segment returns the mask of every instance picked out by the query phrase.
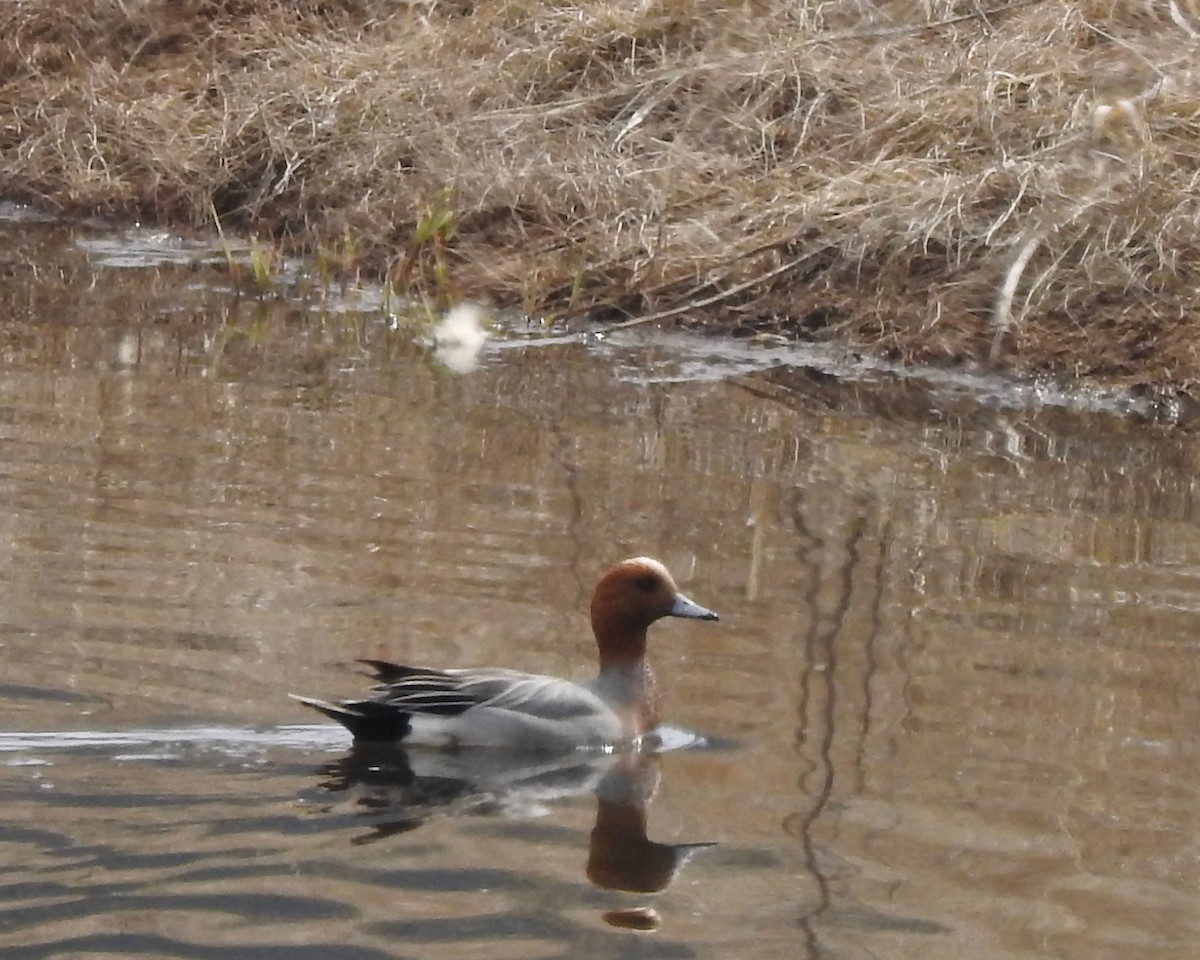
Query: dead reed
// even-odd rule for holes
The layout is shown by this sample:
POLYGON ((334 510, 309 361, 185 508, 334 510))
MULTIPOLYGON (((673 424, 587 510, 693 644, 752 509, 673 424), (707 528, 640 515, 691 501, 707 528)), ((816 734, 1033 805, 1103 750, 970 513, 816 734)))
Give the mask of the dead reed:
POLYGON ((974 362, 1194 392, 1200 383, 1200 0, 487 0, 16 0, 0 7, 0 194, 74 214, 95 213, 212 228, 212 216, 302 249, 354 249, 352 268, 390 274, 409 289, 447 282, 457 292, 551 316, 635 320, 649 316, 760 333, 837 340, 907 361, 974 362))

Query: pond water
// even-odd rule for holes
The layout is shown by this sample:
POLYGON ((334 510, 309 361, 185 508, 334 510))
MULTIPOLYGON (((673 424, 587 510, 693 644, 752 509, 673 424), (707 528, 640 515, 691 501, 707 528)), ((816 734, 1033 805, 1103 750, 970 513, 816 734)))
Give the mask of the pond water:
POLYGON ((922 382, 842 382, 783 348, 628 333, 605 337, 512 331, 487 343, 473 372, 452 373, 419 329, 341 298, 313 306, 232 296, 204 251, 146 234, 122 236, 11 217, 0 229, 0 946, 4 957, 475 958, 1179 958, 1200 939, 1200 444, 1188 433, 1097 410, 1023 406, 1019 390, 982 395, 922 382), (650 636, 668 721, 718 746, 535 763, 508 758, 353 751, 345 735, 286 695, 352 696, 363 684, 347 665, 360 656, 436 665, 500 664, 584 678, 594 664, 585 606, 598 573, 634 553, 660 557, 690 596, 722 614, 719 624, 665 621, 650 636))

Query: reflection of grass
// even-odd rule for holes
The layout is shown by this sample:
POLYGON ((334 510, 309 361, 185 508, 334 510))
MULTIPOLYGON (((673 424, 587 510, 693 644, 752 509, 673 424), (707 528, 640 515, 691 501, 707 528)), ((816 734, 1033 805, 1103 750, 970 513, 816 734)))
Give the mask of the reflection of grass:
POLYGON ((359 368, 403 358, 405 363, 418 359, 432 369, 438 367, 428 339, 414 335, 428 323, 420 312, 397 316, 398 328, 381 322, 378 314, 371 312, 311 309, 287 297, 259 297, 228 298, 205 316, 220 317, 219 322, 204 325, 205 337, 202 351, 208 375, 215 380, 255 375, 262 370, 273 370, 284 382, 311 385, 334 377, 350 365, 359 368))
POLYGON ((0 6, 0 71, 8 133, 0 157, 0 196, 48 202, 60 209, 201 222, 263 238, 258 265, 226 258, 238 286, 265 297, 278 290, 284 252, 311 251, 314 291, 326 290, 361 271, 387 277, 397 295, 436 303, 476 296, 546 316, 697 318, 810 338, 847 339, 902 358, 985 359, 1169 383, 1200 382, 1193 251, 1200 245, 1195 137, 1200 75, 1192 66, 1200 7, 1054 0, 931 0, 925 4, 699 0, 579 0, 575 4, 316 2, 94 4, 76 0, 29 0, 0 6))

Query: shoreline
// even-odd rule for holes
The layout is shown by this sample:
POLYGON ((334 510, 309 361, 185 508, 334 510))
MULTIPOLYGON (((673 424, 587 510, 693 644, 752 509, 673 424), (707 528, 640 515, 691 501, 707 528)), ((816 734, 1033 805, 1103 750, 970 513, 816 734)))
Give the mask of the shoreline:
POLYGON ((160 0, 96 10, 80 1, 31 0, 0 16, 0 196, 62 214, 256 236, 276 250, 319 260, 324 271, 384 278, 402 295, 443 303, 467 298, 557 321, 650 322, 843 346, 893 363, 977 367, 1023 377, 1048 376, 1163 396, 1200 393, 1200 315, 1194 304, 1200 243, 1199 71, 1190 68, 1191 24, 1090 2, 935 3, 924 21, 906 6, 854 7, 660 0, 556 6, 522 0, 491 5, 360 2, 171 3, 160 0))

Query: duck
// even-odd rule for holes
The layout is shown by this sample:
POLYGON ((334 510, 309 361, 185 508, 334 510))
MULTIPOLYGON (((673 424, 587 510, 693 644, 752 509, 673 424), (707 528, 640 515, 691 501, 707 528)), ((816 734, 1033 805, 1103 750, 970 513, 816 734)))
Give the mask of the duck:
POLYGON ((503 668, 434 668, 404 665, 373 659, 360 660, 375 682, 365 697, 334 702, 293 694, 292 698, 343 725, 358 744, 383 742, 448 749, 483 747, 542 753, 644 745, 658 723, 659 698, 654 675, 645 658, 648 627, 664 617, 716 622, 718 615, 683 594, 662 562, 645 556, 627 559, 609 568, 597 583, 590 603, 590 617, 600 665, 596 678, 584 683, 503 668))

